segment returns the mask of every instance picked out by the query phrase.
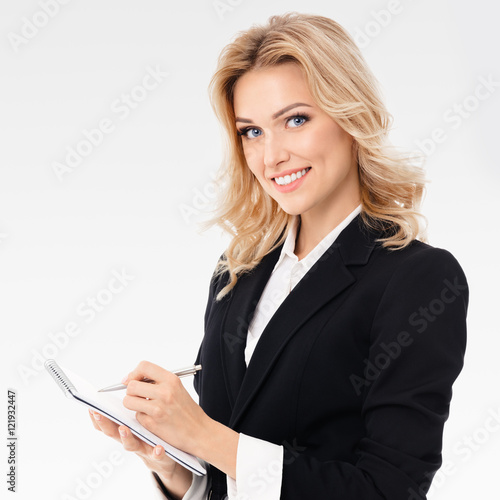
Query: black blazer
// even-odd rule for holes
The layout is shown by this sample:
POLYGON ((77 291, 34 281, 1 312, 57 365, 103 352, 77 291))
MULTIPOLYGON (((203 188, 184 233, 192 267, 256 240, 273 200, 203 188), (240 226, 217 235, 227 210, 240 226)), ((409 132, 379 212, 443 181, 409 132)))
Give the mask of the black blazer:
MULTIPOLYGON (((303 499, 340 500, 405 500, 424 499, 433 476, 440 466, 443 426, 448 417, 453 383, 462 369, 466 342, 467 281, 461 267, 449 252, 415 240, 405 249, 390 251, 374 241, 382 234, 364 228, 359 214, 342 232, 334 243, 289 294, 267 325, 246 369, 244 358, 247 331, 252 315, 281 251, 281 246, 266 256, 253 271, 240 277, 234 289, 218 303, 213 299, 226 282, 227 274, 211 281, 205 317, 205 333, 196 362, 204 366, 194 379, 201 406, 209 416, 237 431, 284 446, 284 463, 281 498, 288 500, 303 499)), ((225 475, 211 466, 213 500, 225 497, 226 483, 225 475)))

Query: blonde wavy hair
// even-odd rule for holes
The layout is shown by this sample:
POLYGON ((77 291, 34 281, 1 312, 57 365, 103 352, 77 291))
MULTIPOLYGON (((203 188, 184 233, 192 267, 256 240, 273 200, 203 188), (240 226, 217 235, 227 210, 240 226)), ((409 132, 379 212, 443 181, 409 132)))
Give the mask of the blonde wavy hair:
POLYGON ((266 254, 272 251, 284 241, 293 217, 282 210, 275 200, 265 192, 248 167, 243 152, 241 138, 237 133, 233 104, 233 91, 238 78, 249 71, 291 62, 296 63, 303 71, 311 94, 317 105, 353 138, 353 154, 357 155, 361 193, 361 219, 367 226, 384 231, 385 237, 379 240, 384 246, 394 250, 405 247, 414 239, 426 240, 420 226, 424 219, 419 210, 426 183, 423 169, 412 161, 418 157, 400 154, 389 144, 387 138, 392 119, 380 97, 377 82, 352 38, 337 22, 322 16, 291 12, 284 14, 271 16, 266 25, 255 25, 245 31, 238 33, 236 38, 223 49, 218 59, 217 67, 209 85, 210 103, 225 132, 226 145, 218 177, 221 187, 220 197, 212 218, 203 224, 205 228, 218 224, 233 237, 218 264, 214 276, 229 272, 229 281, 216 297, 218 301, 235 286, 239 275, 252 270, 266 254))

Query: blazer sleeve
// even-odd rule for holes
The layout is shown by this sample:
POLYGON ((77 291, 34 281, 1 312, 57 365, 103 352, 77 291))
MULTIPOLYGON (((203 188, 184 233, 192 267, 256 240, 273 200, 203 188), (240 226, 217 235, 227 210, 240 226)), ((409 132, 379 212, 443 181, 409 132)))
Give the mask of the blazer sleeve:
POLYGON ((453 384, 462 369, 466 343, 466 315, 468 303, 468 285, 462 269, 454 257, 445 250, 425 246, 413 253, 396 267, 382 295, 371 326, 369 355, 365 362, 365 373, 351 375, 351 385, 361 398, 365 435, 359 442, 356 452, 358 458, 355 464, 336 460, 321 462, 307 455, 307 450, 293 457, 285 457, 281 495, 282 499, 317 498, 328 500, 424 500, 433 477, 441 464, 442 437, 444 424, 448 417, 453 384))

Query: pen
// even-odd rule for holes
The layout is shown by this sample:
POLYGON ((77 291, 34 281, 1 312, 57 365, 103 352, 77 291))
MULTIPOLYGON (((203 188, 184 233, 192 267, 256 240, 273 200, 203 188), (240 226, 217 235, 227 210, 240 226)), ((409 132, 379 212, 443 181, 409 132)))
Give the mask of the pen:
MULTIPOLYGON (((179 377, 179 378, 195 374, 198 371, 202 369, 201 365, 194 365, 189 367, 173 371, 171 372, 179 377)), ((97 392, 107 392, 121 390, 126 389, 127 385, 121 383, 117 384, 101 389, 97 392)), ((145 378, 141 381, 149 383, 155 383, 155 381, 147 378, 145 378)))

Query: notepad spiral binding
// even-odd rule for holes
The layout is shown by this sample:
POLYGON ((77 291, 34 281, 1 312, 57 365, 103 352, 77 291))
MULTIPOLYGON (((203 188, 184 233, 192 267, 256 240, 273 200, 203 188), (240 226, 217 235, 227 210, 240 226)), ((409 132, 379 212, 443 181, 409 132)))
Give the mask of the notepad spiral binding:
POLYGON ((45 367, 51 376, 52 376, 66 396, 70 397, 69 393, 76 392, 76 389, 69 379, 58 365, 55 360, 51 359, 45 361, 45 367))

